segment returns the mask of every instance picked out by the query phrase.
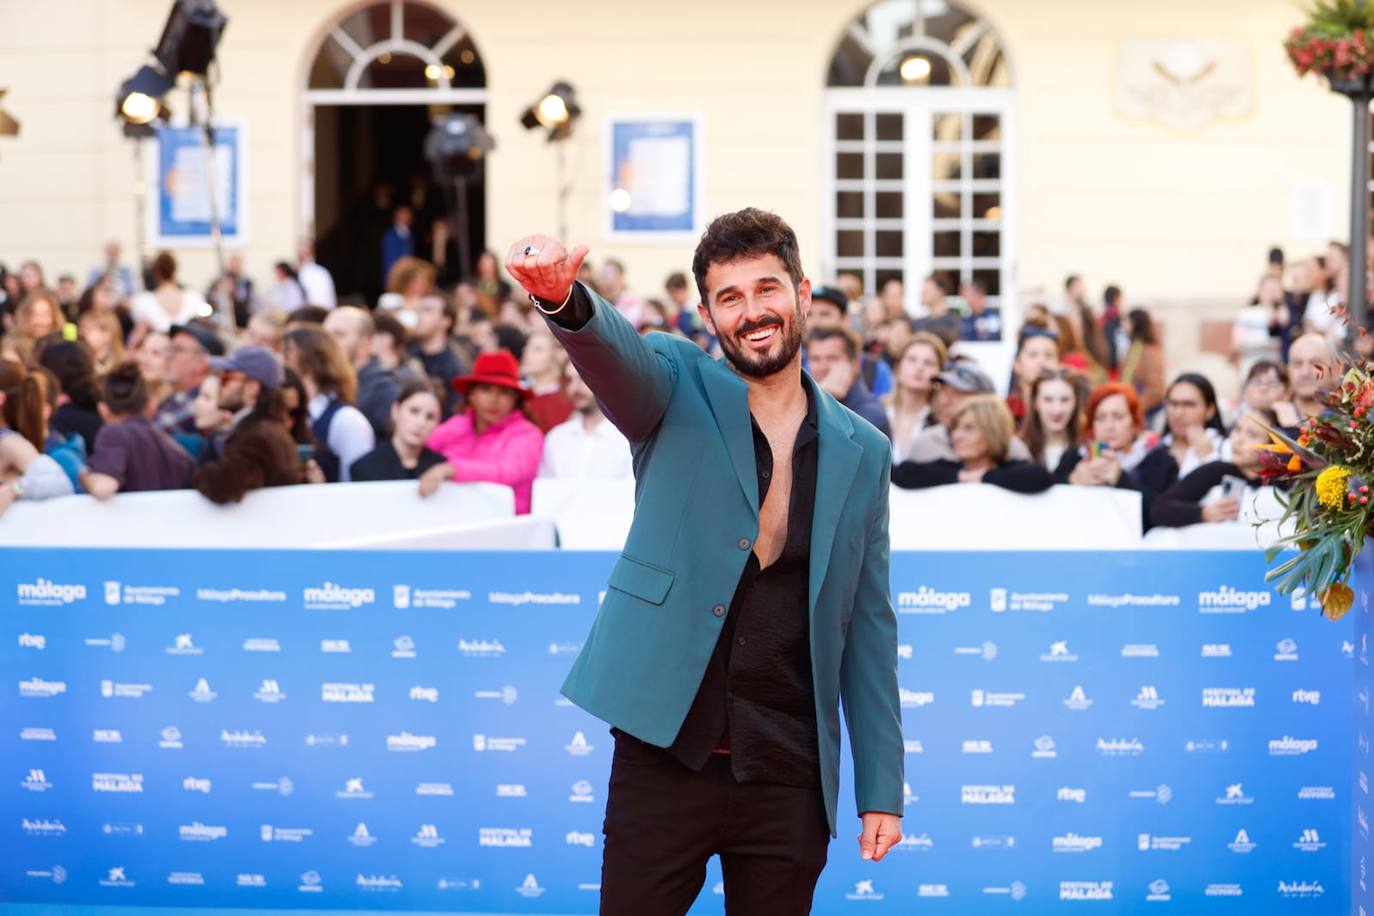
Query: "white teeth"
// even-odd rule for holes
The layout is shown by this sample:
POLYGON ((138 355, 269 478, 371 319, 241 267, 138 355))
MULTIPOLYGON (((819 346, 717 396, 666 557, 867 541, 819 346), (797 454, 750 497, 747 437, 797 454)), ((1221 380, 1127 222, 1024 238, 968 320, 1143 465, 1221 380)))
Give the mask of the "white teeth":
POLYGON ((753 333, 746 335, 746 339, 752 342, 758 342, 768 338, 774 333, 774 327, 769 327, 753 333))

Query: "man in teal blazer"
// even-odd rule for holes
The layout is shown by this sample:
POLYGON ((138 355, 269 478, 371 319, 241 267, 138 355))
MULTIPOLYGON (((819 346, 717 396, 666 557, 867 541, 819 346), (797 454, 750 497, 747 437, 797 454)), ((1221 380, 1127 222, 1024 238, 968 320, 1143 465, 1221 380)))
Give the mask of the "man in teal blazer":
POLYGON ((888 504, 891 447, 884 436, 825 392, 800 367, 800 349, 812 288, 802 272, 795 234, 778 216, 751 208, 717 218, 703 236, 694 260, 703 320, 720 341, 725 358, 714 360, 688 340, 657 333, 642 336, 610 304, 574 281, 588 250, 540 235, 513 244, 505 266, 543 313, 607 416, 632 443, 636 485, 635 518, 594 625, 562 689, 568 699, 612 725, 617 740, 606 807, 602 914, 684 913, 700 891, 708 857, 720 854, 730 913, 807 913, 830 838, 835 835, 842 701, 853 755, 861 858, 877 861, 899 840, 903 793, 903 747, 896 673, 896 622, 889 591, 888 504))

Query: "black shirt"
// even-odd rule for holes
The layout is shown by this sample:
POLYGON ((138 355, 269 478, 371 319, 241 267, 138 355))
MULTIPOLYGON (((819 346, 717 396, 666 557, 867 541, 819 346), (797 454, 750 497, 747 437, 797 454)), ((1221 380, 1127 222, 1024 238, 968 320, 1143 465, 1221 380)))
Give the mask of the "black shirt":
MULTIPOLYGON (((819 785, 820 768, 809 633, 809 565, 819 453, 818 421, 813 389, 803 381, 808 410, 794 441, 786 540, 779 558, 764 570, 751 548, 719 637, 690 710, 668 752, 690 769, 700 770, 716 749, 729 748, 733 775, 739 782, 763 782, 808 787, 819 785)), ((764 503, 771 481, 774 459, 769 441, 751 416, 751 423, 760 507, 764 503)), ((576 284, 570 302, 551 320, 573 331, 583 326, 593 315, 592 301, 576 284)))
POLYGON ((417 479, 428 469, 444 462, 443 456, 427 448, 422 448, 417 465, 413 468, 406 468, 402 463, 390 439, 380 441, 374 449, 353 463, 351 467, 351 481, 377 481, 417 479))

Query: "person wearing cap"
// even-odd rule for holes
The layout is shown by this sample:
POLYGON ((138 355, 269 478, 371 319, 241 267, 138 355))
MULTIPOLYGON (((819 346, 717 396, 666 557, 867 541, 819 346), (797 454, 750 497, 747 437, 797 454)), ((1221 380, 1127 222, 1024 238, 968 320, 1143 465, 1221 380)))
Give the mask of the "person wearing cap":
MULTIPOLYGON (((847 320, 849 301, 844 292, 837 287, 821 285, 812 288, 812 308, 807 318, 807 329, 848 327, 847 320)), ((883 397, 891 392, 895 385, 893 373, 885 360, 872 353, 862 352, 860 356, 862 378, 869 391, 876 397, 883 397)), ((809 370, 806 354, 803 352, 803 368, 809 370)))
MULTIPOLYGON (((280 389, 283 378, 283 369, 280 360, 273 351, 258 345, 246 345, 227 357, 213 357, 210 361, 211 372, 218 377, 218 387, 212 411, 200 411, 196 427, 205 437, 205 445, 199 457, 202 463, 221 454, 226 440, 254 410, 266 392, 275 392, 280 389)), ((210 383, 208 378, 202 387, 210 383)))
POLYGON ((222 341, 211 328, 201 322, 194 321, 174 326, 170 329, 170 346, 167 367, 167 380, 172 387, 172 393, 158 406, 153 418, 154 426, 173 437, 177 434, 195 435, 196 431, 194 403, 202 382, 209 373, 209 361, 212 356, 224 356, 225 349, 222 341))
POLYGON ((349 482, 352 464, 375 448, 376 436, 367 418, 354 405, 357 389, 357 379, 352 365, 334 339, 317 325, 288 330, 283 341, 284 364, 298 374, 306 392, 306 406, 314 443, 314 457, 328 482, 349 482))
MULTIPOLYGON (((936 376, 937 389, 934 410, 939 424, 927 427, 915 436, 910 445, 908 460, 913 462, 956 461, 956 456, 950 434, 950 424, 955 413, 964 402, 974 396, 995 393, 995 387, 991 379, 975 364, 967 360, 955 360, 936 376)), ((1008 458, 1015 460, 1030 460, 1030 451, 1019 438, 1013 436, 1008 448, 1008 458)))
POLYGON ((516 514, 529 514, 533 483, 542 456, 543 433, 519 408, 533 393, 522 385, 518 362, 508 349, 477 356, 471 373, 454 379, 453 389, 467 398, 467 409, 445 421, 430 436, 424 445, 445 457, 445 463, 431 469, 421 476, 421 493, 426 494, 446 480, 505 484, 514 490, 516 514))

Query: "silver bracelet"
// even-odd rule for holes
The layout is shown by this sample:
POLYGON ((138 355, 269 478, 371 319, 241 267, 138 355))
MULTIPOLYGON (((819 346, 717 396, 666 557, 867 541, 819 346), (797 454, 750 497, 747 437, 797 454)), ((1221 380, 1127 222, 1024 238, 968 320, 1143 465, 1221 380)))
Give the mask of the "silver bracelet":
POLYGON ((570 288, 567 296, 560 306, 554 309, 547 309, 541 304, 541 300, 533 294, 527 294, 530 302, 539 312, 547 316, 551 316, 557 314, 563 310, 571 300, 576 283, 574 286, 570 288))

